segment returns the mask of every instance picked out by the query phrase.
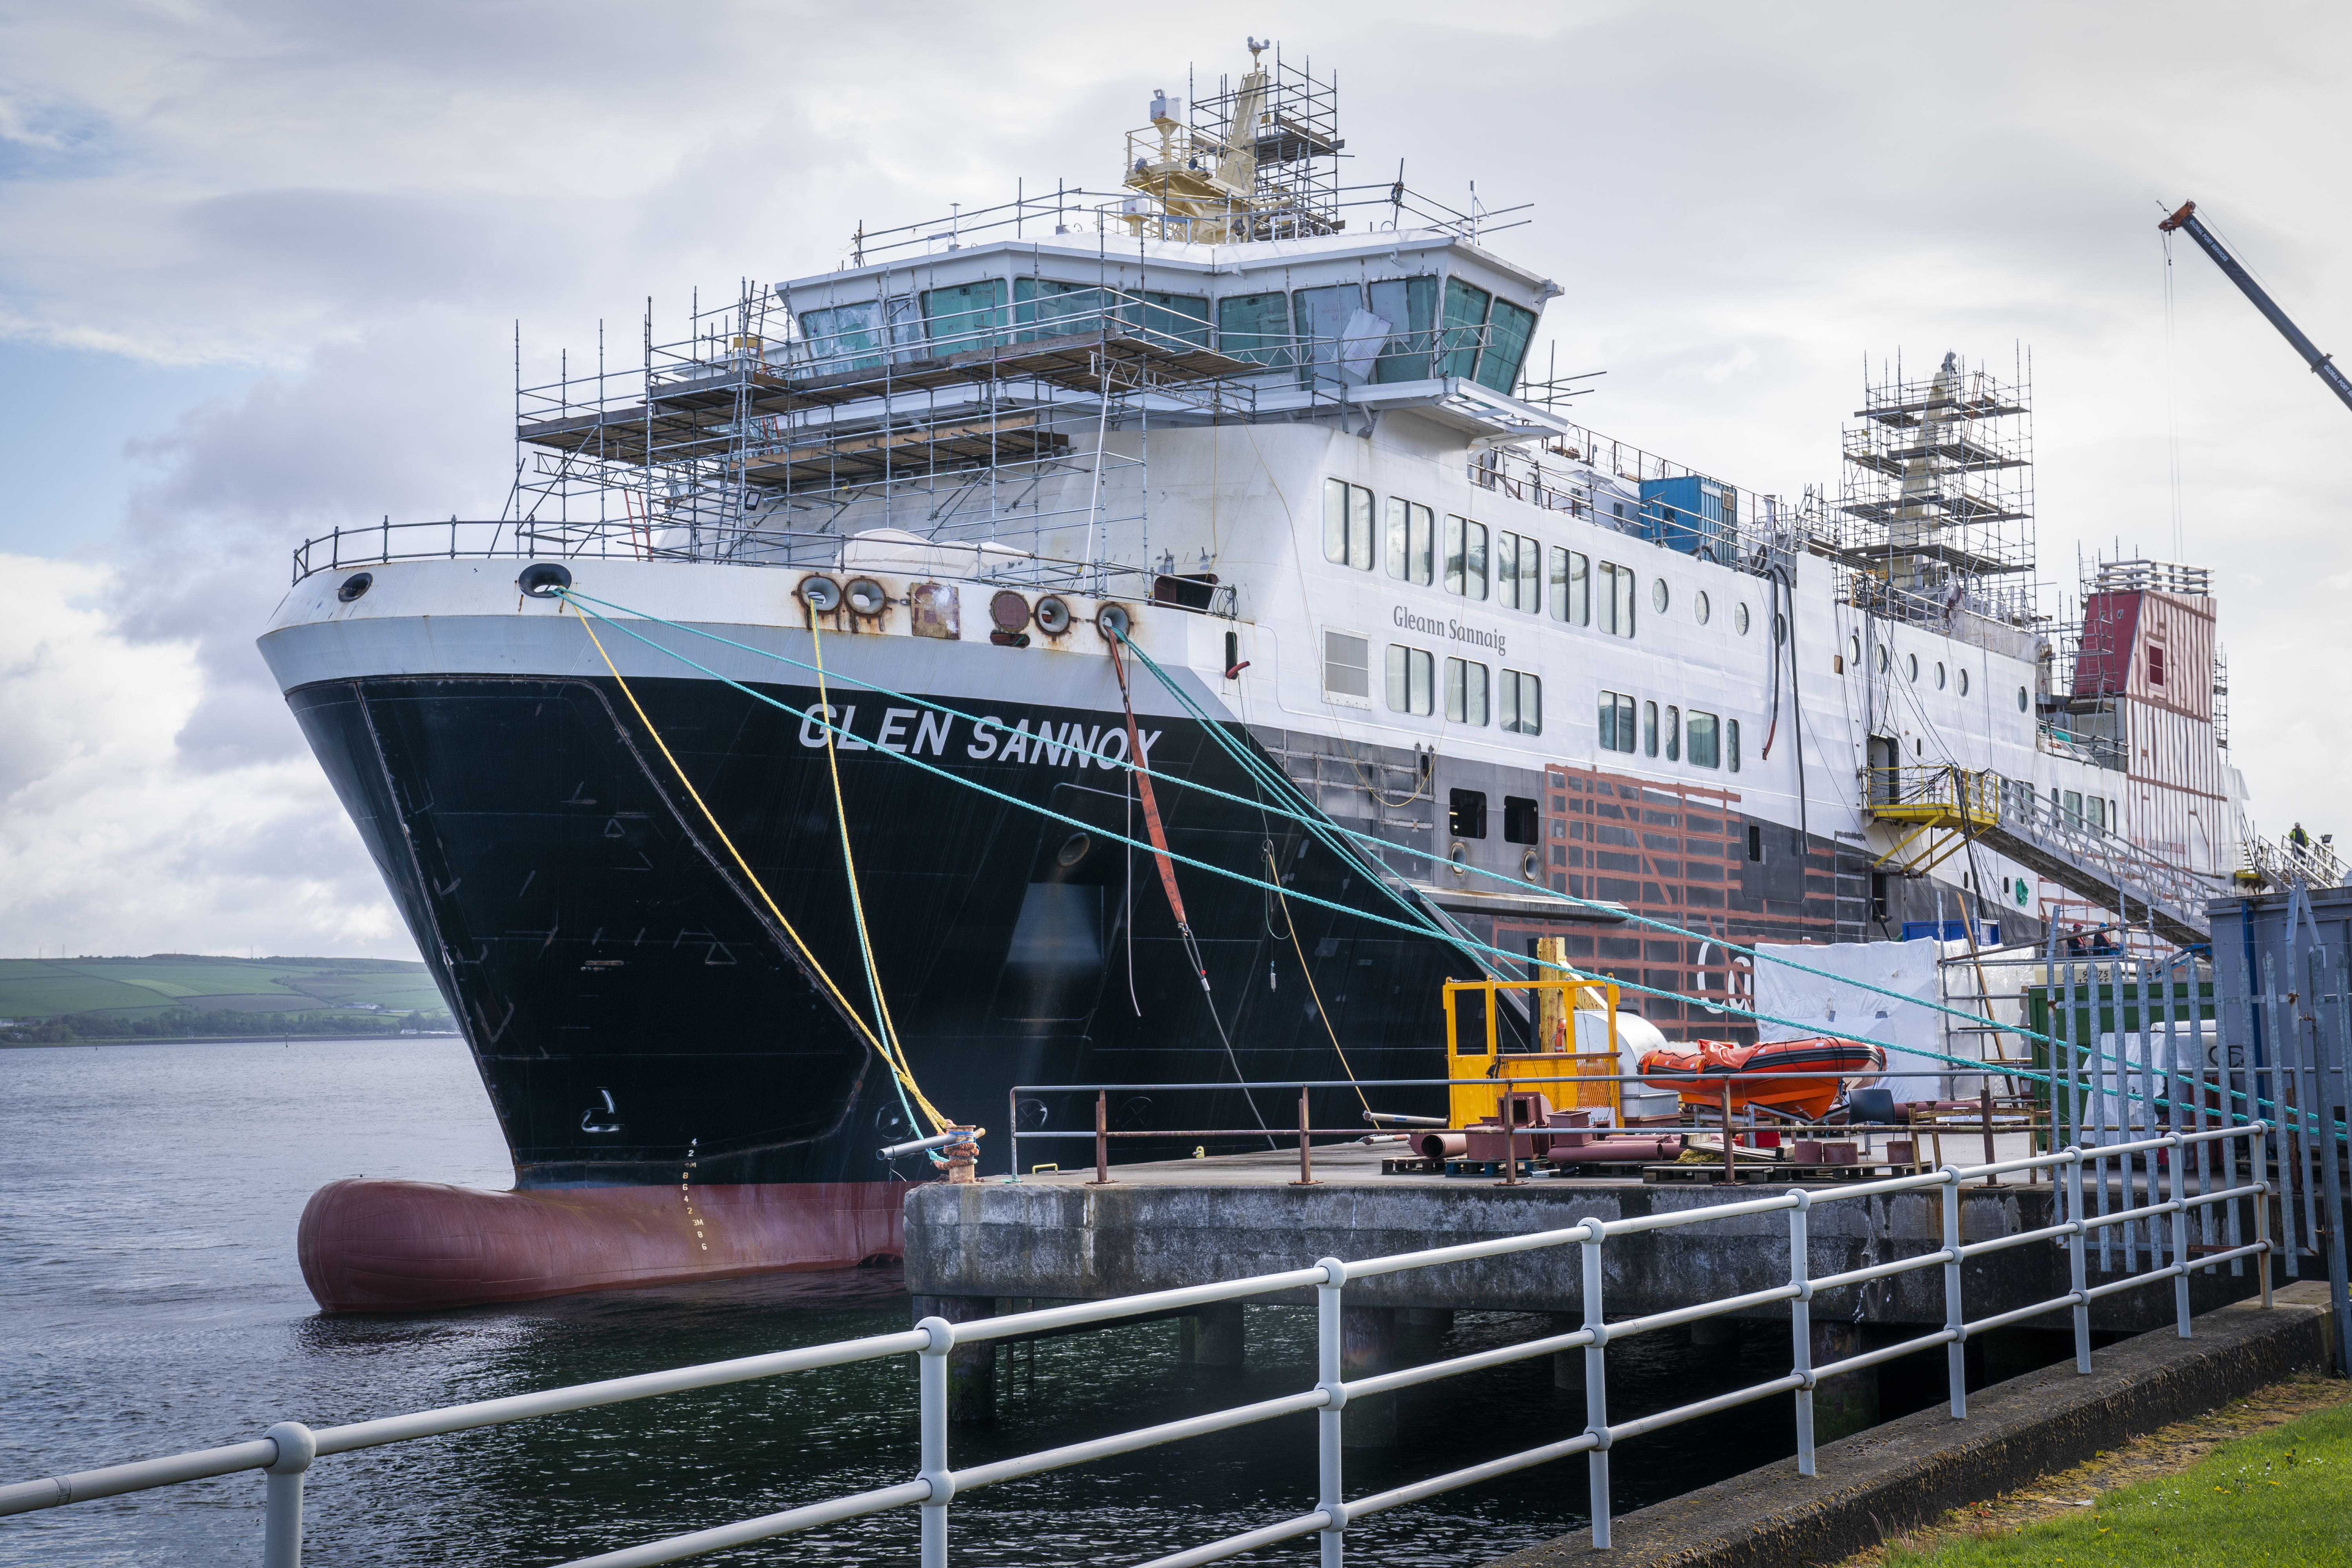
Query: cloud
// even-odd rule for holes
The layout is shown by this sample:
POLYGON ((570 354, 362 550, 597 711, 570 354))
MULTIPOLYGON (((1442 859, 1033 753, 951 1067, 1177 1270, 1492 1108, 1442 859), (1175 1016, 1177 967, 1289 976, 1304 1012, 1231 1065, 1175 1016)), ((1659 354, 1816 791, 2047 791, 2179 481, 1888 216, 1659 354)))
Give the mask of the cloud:
POLYGON ((8 715, 0 784, 0 952, 279 950, 296 934, 304 952, 412 956, 414 952, 357 835, 309 756, 278 755, 206 773, 192 772, 174 739, 205 699, 206 680, 189 641, 131 639, 113 613, 120 577, 107 566, 0 555, 0 574, 14 589, 19 612, 0 619, 0 712, 8 715))
MULTIPOLYGON (((288 550, 332 528, 499 510, 513 468, 508 432, 518 329, 524 377, 635 362, 646 299, 667 333, 692 293, 830 270, 852 233, 1070 184, 1106 186, 1150 90, 1202 91, 1270 22, 1258 6, 1207 3, 1184 17, 1039 4, 976 26, 968 9, 712 2, 660 15, 618 3, 319 6, 278 0, 90 1, 0 15, 0 336, 127 364, 234 367, 241 385, 122 437, 136 476, 119 514, 61 516, 38 537, 105 541, 106 568, 10 565, 29 618, 9 628, 0 795, 32 813, 6 823, 7 921, 118 931, 122 950, 200 941, 136 933, 219 905, 281 918, 258 944, 405 942, 251 644, 286 584, 288 550), (215 884, 157 891, 159 865, 215 884)), ((2336 602, 2349 571, 2336 470, 2345 416, 2201 255, 2178 254, 2168 326, 2155 216, 2195 195, 2322 343, 2352 343, 2351 213, 2309 195, 2332 179, 2333 110, 2352 12, 2284 4, 2230 19, 2202 5, 2062 6, 1994 0, 1963 18, 1897 7, 1617 3, 1489 7, 1467 18, 1383 0, 1284 11, 1284 51, 1339 73, 1349 182, 1408 181, 1454 205, 1534 203, 1534 221, 1489 243, 1561 282, 1535 352, 1567 371, 1608 369, 1578 416, 1627 442, 1767 492, 1838 486, 1840 421, 1854 407, 1864 356, 2033 358, 2045 608, 2073 588, 2077 547, 2141 549, 2215 565, 2242 764, 2266 822, 2325 821, 2342 801, 2334 737, 2352 728, 2352 685, 2308 679, 2352 652, 2336 602), (2183 537, 2173 543, 2175 428, 2183 537)))

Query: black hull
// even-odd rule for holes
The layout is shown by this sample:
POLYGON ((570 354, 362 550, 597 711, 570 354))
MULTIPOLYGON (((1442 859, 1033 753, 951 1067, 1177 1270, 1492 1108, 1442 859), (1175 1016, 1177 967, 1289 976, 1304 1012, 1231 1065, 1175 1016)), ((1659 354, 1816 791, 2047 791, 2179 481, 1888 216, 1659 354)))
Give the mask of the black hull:
MULTIPOLYGON (((857 1182, 888 1178, 874 1151, 908 1131, 891 1079, 807 969, 610 681, 464 677, 320 682, 289 692, 292 708, 374 856, 472 1048, 526 1186, 675 1183, 683 1159, 709 1183, 857 1182)), ((1262 892, 1184 867, 1178 877, 1234 1058, 1222 1045, 1149 858, 867 750, 839 757, 862 893, 887 1001, 923 1090, 947 1114, 1002 1131, 1016 1082, 1178 1082, 1341 1077, 1342 1070, 1298 968, 1303 952, 1358 1077, 1437 1077, 1443 1069, 1442 980, 1476 973, 1456 948, 1293 900, 1297 948, 1262 892)), ((823 745, 804 745, 801 721, 707 680, 641 679, 632 689, 729 837, 853 1008, 870 1009, 849 907, 835 807, 823 745)), ((1397 910, 1365 876, 1277 818, 1178 788, 1159 801, 1175 850, 1259 877, 1269 847, 1296 891, 1365 910, 1397 910)), ((976 761, 967 722, 929 751, 961 775, 1100 828, 1144 837, 1121 770, 1081 767, 1070 754, 976 761)), ((1110 1117, 1120 1128, 1254 1126, 1240 1093, 1113 1095, 1110 1117)), ((1197 726, 1147 720, 1153 766, 1248 796, 1248 781, 1197 726)), ((1024 1105, 1024 1127, 1091 1127, 1091 1096, 1024 1105)), ((1102 713, 1005 710, 1006 727, 1100 726, 1102 713)), ((1438 1090, 1380 1093, 1381 1110, 1442 1111, 1438 1090)), ((1296 1110, 1289 1096, 1260 1092, 1256 1110, 1278 1129, 1296 1110)), ((1024 1148, 1029 1161, 1090 1159, 1074 1143, 1024 1148)), ((794 710, 814 702, 814 690, 769 689, 794 710)), ((983 1170, 1006 1169, 1002 1137, 987 1143, 983 1170)), ((874 736, 873 710, 851 728, 874 736)))

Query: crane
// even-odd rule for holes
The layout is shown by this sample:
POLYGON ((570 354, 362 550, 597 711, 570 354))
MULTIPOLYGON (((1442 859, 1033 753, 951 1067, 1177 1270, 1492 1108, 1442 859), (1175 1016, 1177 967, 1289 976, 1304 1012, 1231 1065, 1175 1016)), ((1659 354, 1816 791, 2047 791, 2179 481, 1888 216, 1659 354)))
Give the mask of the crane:
POLYGON ((2237 286, 2347 405, 2352 408, 2352 378, 2308 339, 2195 215, 2196 204, 2190 200, 2158 225, 2160 232, 2186 231, 2237 286))

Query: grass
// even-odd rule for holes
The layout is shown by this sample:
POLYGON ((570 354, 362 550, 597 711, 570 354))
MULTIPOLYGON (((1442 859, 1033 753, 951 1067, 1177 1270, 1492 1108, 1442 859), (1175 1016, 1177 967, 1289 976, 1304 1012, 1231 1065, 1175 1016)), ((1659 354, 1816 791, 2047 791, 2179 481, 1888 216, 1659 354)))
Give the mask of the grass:
POLYGON ((131 1019, 181 1007, 270 1014, 373 1003, 390 1011, 442 1014, 445 1005, 421 962, 289 957, 247 960, 184 954, 163 954, 142 958, 89 958, 57 960, 0 960, 0 1018, 65 1018, 94 1013, 131 1019))
POLYGON ((1882 1560, 1887 1568, 2006 1568, 2013 1563, 2084 1568, 2111 1564, 2177 1564, 2183 1568, 2298 1568, 2306 1564, 2352 1564, 2352 1404, 2341 1404, 2221 1446, 2192 1468, 2115 1489, 2076 1515, 1943 1542, 1924 1552, 1890 1542, 1882 1560))

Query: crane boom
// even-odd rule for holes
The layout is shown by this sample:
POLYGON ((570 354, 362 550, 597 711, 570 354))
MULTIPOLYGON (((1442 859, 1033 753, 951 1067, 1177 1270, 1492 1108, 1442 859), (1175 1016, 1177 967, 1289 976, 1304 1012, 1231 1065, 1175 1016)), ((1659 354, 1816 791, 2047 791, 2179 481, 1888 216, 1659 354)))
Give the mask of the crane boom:
POLYGON ((2158 225, 2161 232, 2186 231, 2293 346, 2315 374, 2318 374, 2348 407, 2352 407, 2352 377, 2333 363, 2332 356, 2323 353, 2296 326, 2195 215, 2196 204, 2191 200, 2158 225))

